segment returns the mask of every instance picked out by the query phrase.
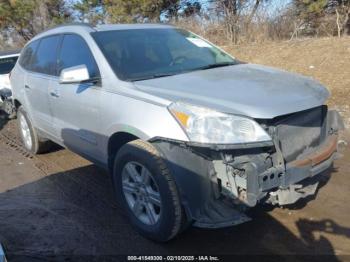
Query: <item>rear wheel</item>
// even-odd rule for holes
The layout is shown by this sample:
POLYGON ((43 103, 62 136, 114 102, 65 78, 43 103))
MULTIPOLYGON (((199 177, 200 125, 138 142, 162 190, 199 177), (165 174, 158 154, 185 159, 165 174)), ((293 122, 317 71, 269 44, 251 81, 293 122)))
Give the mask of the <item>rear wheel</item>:
POLYGON ((38 136, 37 132, 33 126, 27 114, 23 108, 22 106, 18 108, 17 116, 19 129, 22 141, 25 148, 30 152, 36 154, 47 152, 51 147, 51 142, 42 138, 38 136))
POLYGON ((113 177, 118 198, 128 215, 132 224, 143 236, 156 241, 165 242, 176 236, 180 231, 183 220, 183 214, 177 189, 175 183, 159 153, 151 144, 140 140, 135 140, 124 145, 117 154, 114 164, 113 177))

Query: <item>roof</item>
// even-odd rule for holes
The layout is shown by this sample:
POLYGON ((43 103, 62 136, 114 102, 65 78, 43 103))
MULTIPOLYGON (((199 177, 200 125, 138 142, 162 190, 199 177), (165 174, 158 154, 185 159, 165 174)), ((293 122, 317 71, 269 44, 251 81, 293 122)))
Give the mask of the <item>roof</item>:
POLYGON ((68 24, 62 24, 48 29, 38 34, 31 39, 27 44, 43 37, 55 34, 60 34, 69 32, 82 33, 91 32, 96 31, 92 25, 85 23, 70 23, 68 24))
POLYGON ((46 32, 67 27, 78 27, 83 28, 94 29, 93 25, 92 25, 88 23, 73 22, 73 23, 60 24, 49 28, 45 30, 40 33, 39 32, 39 36, 41 34, 47 33, 46 32))
POLYGON ((60 28, 75 26, 93 29, 97 31, 114 30, 136 29, 160 28, 170 28, 174 27, 166 24, 146 23, 122 24, 104 24, 98 25, 95 27, 92 25, 88 23, 82 23, 76 22, 74 23, 70 23, 58 25, 48 29, 45 32, 53 29, 60 28))
POLYGON ((14 50, 0 51, 0 57, 5 56, 12 56, 19 55, 21 51, 21 49, 16 49, 14 50))
POLYGON ((92 25, 85 23, 71 23, 69 24, 65 24, 59 25, 42 32, 29 41, 30 42, 40 38, 54 34, 59 34, 69 32, 82 33, 89 33, 99 31, 121 30, 144 29, 153 29, 160 28, 158 29, 175 28, 169 25, 163 24, 152 24, 148 23, 144 24, 105 24, 94 27, 92 25))
POLYGON ((147 23, 143 24, 107 24, 99 25, 96 27, 94 28, 98 31, 102 31, 117 30, 123 30, 142 29, 161 29, 172 28, 174 27, 169 25, 163 24, 154 24, 147 23))

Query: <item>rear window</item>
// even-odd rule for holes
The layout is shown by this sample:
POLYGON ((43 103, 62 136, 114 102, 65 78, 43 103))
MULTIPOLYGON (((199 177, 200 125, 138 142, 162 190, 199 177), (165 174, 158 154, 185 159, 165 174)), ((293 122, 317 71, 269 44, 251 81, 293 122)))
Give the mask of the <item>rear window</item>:
POLYGON ((25 48, 21 54, 20 58, 19 59, 19 64, 24 68, 28 70, 30 70, 31 66, 31 62, 36 51, 39 43, 39 40, 38 40, 31 43, 27 46, 25 48))
POLYGON ((18 58, 16 55, 16 57, 0 58, 0 74, 9 74, 15 65, 16 62, 18 58))
POLYGON ((41 39, 40 42, 39 46, 37 51, 31 60, 31 70, 36 72, 45 74, 50 75, 57 75, 57 50, 60 38, 60 36, 56 35, 57 36, 52 36, 41 39))

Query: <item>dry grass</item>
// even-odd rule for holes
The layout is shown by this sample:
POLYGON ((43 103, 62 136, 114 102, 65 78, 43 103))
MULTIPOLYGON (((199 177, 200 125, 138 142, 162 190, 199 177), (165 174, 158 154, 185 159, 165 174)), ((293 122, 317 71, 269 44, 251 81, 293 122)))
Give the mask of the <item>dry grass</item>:
POLYGON ((331 92, 331 97, 328 102, 330 106, 338 109, 344 117, 347 127, 350 127, 350 37, 338 38, 333 37, 329 38, 316 38, 292 41, 274 42, 258 44, 230 46, 226 46, 223 48, 239 59, 247 62, 267 65, 280 68, 312 77, 327 86, 331 92))

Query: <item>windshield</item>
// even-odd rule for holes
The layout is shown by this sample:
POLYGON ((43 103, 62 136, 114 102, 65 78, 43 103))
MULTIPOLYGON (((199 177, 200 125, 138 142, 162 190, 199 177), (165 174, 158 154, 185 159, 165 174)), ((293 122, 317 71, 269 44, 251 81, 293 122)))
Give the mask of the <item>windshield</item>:
POLYGON ((100 32, 94 32, 92 35, 116 74, 121 80, 130 81, 135 81, 177 74, 197 70, 202 70, 220 66, 225 66, 238 63, 233 58, 221 50, 211 45, 210 43, 187 31, 179 29, 132 29, 130 30, 120 30, 100 32))
POLYGON ((0 74, 9 74, 15 65, 16 62, 18 58, 16 55, 16 57, 0 58, 0 74))

